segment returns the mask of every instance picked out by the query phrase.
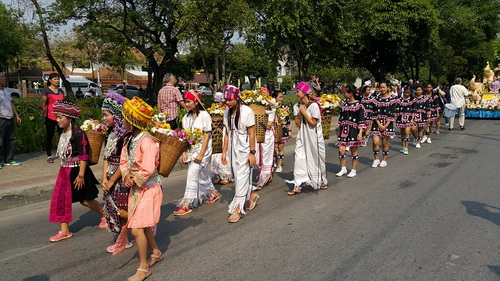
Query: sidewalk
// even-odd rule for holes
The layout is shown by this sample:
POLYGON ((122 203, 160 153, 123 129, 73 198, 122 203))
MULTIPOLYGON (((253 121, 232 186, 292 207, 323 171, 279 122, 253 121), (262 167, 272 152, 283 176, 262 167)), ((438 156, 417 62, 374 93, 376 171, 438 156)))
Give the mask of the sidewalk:
MULTIPOLYGON (((19 166, 4 166, 0 171, 0 211, 50 199, 60 166, 60 160, 56 158, 52 164, 46 162, 46 154, 42 152, 15 155, 15 159, 23 163, 19 166)), ((97 179, 101 180, 102 170, 102 154, 98 164, 90 166, 97 179)), ((171 172, 180 171, 188 167, 182 164, 180 160, 171 172)), ((294 145, 297 132, 297 129, 293 123, 293 139, 285 146, 294 145)), ((332 121, 332 131, 336 126, 338 116, 333 116, 332 121)), ((334 137, 334 132, 331 131, 329 143, 334 137)))

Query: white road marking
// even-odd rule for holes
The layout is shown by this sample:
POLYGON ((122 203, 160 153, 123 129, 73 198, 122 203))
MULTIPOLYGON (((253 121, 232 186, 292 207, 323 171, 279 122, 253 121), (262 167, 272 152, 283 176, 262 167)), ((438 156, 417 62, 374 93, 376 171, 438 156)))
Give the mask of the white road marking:
POLYGON ((22 256, 35 252, 41 250, 45 249, 54 245, 55 244, 49 244, 38 248, 32 249, 26 252, 22 253, 18 253, 7 258, 1 259, 0 262, 8 261, 9 260, 22 256))

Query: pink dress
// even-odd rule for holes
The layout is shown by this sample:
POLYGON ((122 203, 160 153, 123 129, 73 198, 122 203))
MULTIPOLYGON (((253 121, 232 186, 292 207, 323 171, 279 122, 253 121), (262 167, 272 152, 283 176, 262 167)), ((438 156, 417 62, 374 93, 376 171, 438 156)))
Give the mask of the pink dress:
POLYGON ((157 172, 157 168, 159 163, 159 144, 149 133, 143 132, 124 144, 120 160, 120 168, 123 176, 129 174, 133 175, 134 186, 131 188, 128 199, 128 212, 129 216, 127 224, 117 240, 113 254, 117 254, 123 250, 126 243, 127 228, 138 228, 155 227, 160 219, 160 211, 163 198, 163 194, 160 177, 157 172), (129 141, 130 143, 130 152, 129 149, 129 141))

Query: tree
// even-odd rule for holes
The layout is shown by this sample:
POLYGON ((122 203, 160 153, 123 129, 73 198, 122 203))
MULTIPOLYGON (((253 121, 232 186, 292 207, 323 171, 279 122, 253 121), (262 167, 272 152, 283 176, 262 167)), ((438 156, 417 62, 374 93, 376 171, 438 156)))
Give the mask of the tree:
POLYGON ((267 56, 263 52, 259 53, 242 43, 237 43, 232 46, 228 51, 228 67, 229 77, 234 77, 234 79, 241 79, 243 80, 245 76, 266 77, 270 76, 275 71, 274 64, 271 64, 267 56))
POLYGON ((22 44, 22 27, 16 19, 14 11, 7 9, 3 3, 0 3, 0 65, 0 69, 7 69, 10 60, 17 56, 21 52, 22 44))
POLYGON ((166 1, 133 0, 121 1, 113 0, 109 1, 73 0, 56 0, 53 10, 58 12, 59 20, 66 20, 72 19, 77 21, 82 29, 90 32, 103 31, 114 33, 119 40, 115 43, 133 47, 143 54, 147 61, 148 75, 148 89, 153 89, 147 93, 149 100, 154 100, 159 90, 162 86, 163 78, 177 61, 176 56, 178 49, 178 35, 181 31, 178 27, 178 20, 182 17, 181 10, 183 2, 171 0, 166 1))
POLYGON ((221 79, 223 84, 227 84, 226 65, 226 54, 231 45, 231 41, 236 34, 242 34, 253 18, 253 12, 244 0, 214 0, 210 1, 202 0, 191 0, 186 2, 183 8, 183 16, 180 20, 180 28, 185 31, 180 34, 180 38, 188 41, 196 50, 201 59, 207 80, 209 80, 210 74, 214 74, 217 86, 219 89, 221 79), (209 58, 213 56, 213 66, 208 65, 209 58))

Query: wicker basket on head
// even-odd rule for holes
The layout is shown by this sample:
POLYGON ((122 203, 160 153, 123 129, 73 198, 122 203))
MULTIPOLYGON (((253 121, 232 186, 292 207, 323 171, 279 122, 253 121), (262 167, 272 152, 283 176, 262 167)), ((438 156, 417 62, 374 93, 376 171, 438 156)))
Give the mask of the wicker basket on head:
POLYGON ((265 106, 258 105, 254 104, 250 104, 249 107, 254 111, 255 117, 255 135, 257 143, 264 143, 265 141, 266 126, 268 119, 267 115, 265 112, 265 106))
POLYGON ((90 130, 85 132, 89 141, 90 149, 90 154, 89 165, 94 165, 98 163, 99 161, 101 150, 105 139, 105 135, 101 132, 99 132, 90 130))
POLYGON ((178 138, 155 132, 154 136, 159 139, 160 145, 160 157, 158 169, 158 173, 164 177, 168 177, 173 168, 176 164, 182 153, 186 151, 188 147, 187 143, 179 140, 178 138))
POLYGON ((329 139, 331 126, 332 116, 333 115, 327 114, 326 114, 322 116, 321 127, 322 125, 322 131, 324 139, 329 139))
POLYGON ((212 152, 213 154, 222 153, 223 141, 223 130, 224 126, 223 121, 223 116, 217 115, 212 115, 212 146, 212 152))
POLYGON ((279 124, 280 123, 275 123, 274 130, 275 139, 275 143, 281 143, 283 135, 283 125, 279 124))

